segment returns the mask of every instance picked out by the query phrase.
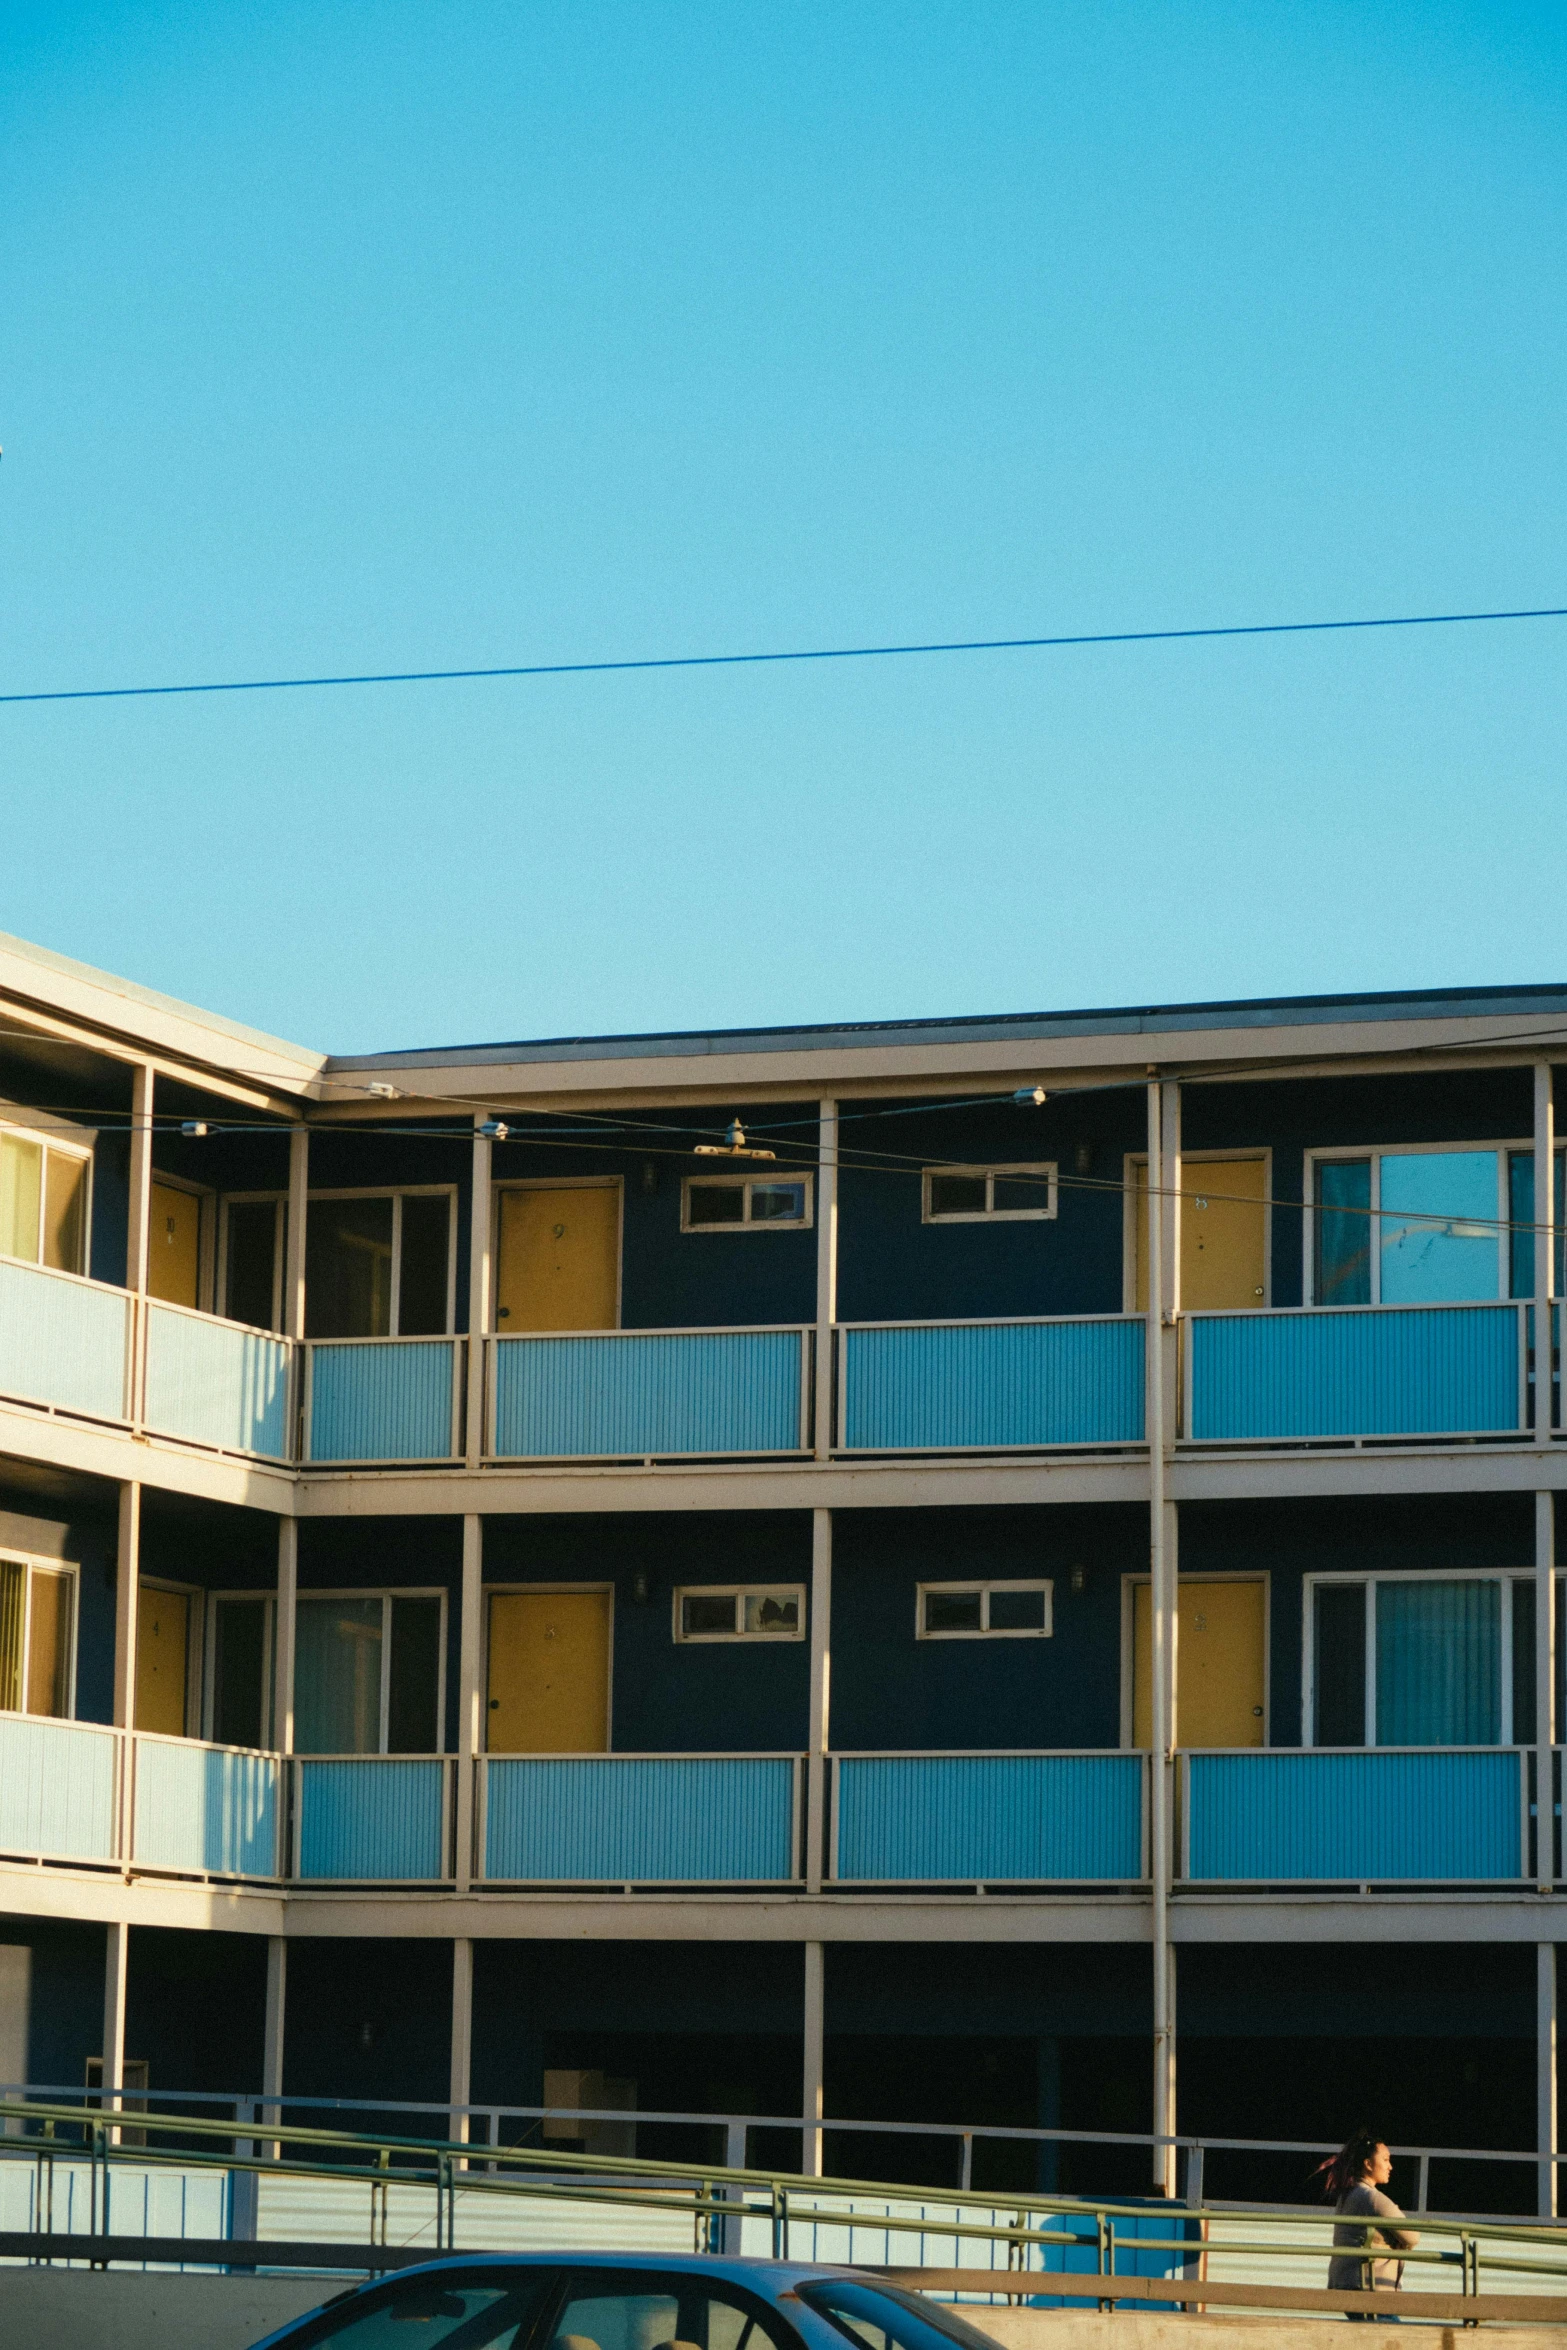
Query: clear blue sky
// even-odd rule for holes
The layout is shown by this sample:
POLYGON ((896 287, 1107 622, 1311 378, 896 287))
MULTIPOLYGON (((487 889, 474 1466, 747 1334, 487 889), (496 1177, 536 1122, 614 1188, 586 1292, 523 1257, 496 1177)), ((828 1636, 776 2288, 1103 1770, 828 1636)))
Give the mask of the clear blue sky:
MULTIPOLYGON (((1567 18, 1556 3, 946 4, 267 0, 17 5, 0 90, 0 687, 13 688, 1567 602, 1567 18)), ((584 1030, 852 1018, 1567 975, 1563 764, 1567 621, 1416 635, 0 710, 0 926, 305 1042, 339 1050, 584 1030)))

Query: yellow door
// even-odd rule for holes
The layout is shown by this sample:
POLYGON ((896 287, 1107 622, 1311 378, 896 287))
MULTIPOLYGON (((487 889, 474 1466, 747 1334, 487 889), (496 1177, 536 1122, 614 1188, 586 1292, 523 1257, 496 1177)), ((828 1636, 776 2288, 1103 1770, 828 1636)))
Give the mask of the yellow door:
POLYGON ((190 1595, 144 1586, 138 1592, 135 1725, 140 1730, 184 1736, 185 1732, 190 1595))
POLYGON ((503 1335, 526 1331, 571 1331, 613 1329, 618 1325, 619 1191, 615 1185, 581 1185, 500 1193, 497 1259, 497 1328, 503 1335))
POLYGON ((155 1299, 191 1307, 199 1305, 201 1200, 199 1196, 156 1181, 151 1186, 148 1289, 155 1299))
POLYGON ((491 1752, 601 1753, 607 1748, 610 1599, 607 1593, 495 1593, 489 1605, 488 1745, 491 1752))
MULTIPOLYGON (((1185 1161, 1182 1174, 1181 1303, 1183 1310, 1212 1311, 1262 1307, 1266 1298, 1266 1161, 1260 1157, 1220 1161, 1185 1161)), ((1134 1238, 1137 1311, 1147 1311, 1147 1230, 1146 1167, 1139 1162, 1134 1171, 1134 1238)))
MULTIPOLYGON (((1266 1662, 1265 1654, 1266 1588, 1262 1579, 1189 1580, 1182 1576, 1178 1588, 1177 1708, 1176 1745, 1186 1748, 1244 1748, 1264 1745, 1266 1662)), ((1151 1745, 1150 1656, 1151 1593, 1148 1583, 1134 1585, 1133 1745, 1142 1749, 1151 1745)))

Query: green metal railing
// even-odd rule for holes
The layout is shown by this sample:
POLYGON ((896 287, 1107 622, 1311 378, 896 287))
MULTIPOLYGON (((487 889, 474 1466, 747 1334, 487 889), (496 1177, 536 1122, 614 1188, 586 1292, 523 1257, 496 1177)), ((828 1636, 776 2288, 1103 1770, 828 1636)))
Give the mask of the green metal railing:
POLYGON ((1304 2285, 1209 2276, 1211 2257, 1275 2268, 1331 2257, 1335 2213, 1320 2207, 1152 2203, 917 2188, 878 2181, 336 2130, 269 2120, 263 2125, 132 2110, 0 2100, 0 2162, 36 2166, 38 2228, 0 2235, 0 2257, 84 2262, 149 2261, 228 2267, 388 2269, 456 2249, 458 2206, 570 2204, 689 2217, 694 2252, 735 2251, 739 2228, 761 2229, 772 2255, 865 2266, 815 2248, 817 2235, 918 2239, 915 2258, 875 2268, 940 2293, 1129 2304, 1316 2309, 1370 2306, 1473 2323, 1498 2317, 1567 2323, 1567 2227, 1412 2213, 1406 2222, 1423 2240, 1401 2258, 1415 2286, 1391 2306, 1387 2293, 1332 2294, 1304 2285), (353 2182, 369 2192, 367 2239, 348 2245, 117 2236, 110 2231, 111 2181, 116 2167, 353 2182), (429 2190, 435 2241, 410 2248, 386 2243, 392 2186, 429 2190), (85 2232, 52 2229, 54 2165, 90 2165, 90 2225, 85 2232), (925 2257, 930 2240, 949 2251, 950 2266, 925 2257), (802 2228, 814 2247, 800 2252, 802 2228))

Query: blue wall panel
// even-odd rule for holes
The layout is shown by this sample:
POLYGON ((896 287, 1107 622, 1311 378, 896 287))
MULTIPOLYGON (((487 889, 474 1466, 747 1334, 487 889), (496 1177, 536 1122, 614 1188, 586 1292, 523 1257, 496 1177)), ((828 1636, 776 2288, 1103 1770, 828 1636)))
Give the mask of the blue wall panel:
POLYGON ((226 1449, 282 1460, 288 1451, 289 1342, 269 1334, 155 1305, 149 1307, 146 1424, 159 1432, 226 1449))
POLYGON ((105 1420, 121 1420, 125 1414, 125 1363, 129 1301, 124 1293, 13 1262, 0 1261, 0 1392, 105 1420))
POLYGON ((486 1877, 521 1881, 702 1882, 786 1881, 793 1875, 794 1764, 786 1758, 596 1757, 545 1759, 496 1757, 488 1761, 484 1863, 486 1877))
POLYGON ((1144 1425, 1144 1322, 1139 1316, 1053 1323, 851 1329, 842 1333, 840 1370, 845 1392, 845 1439, 850 1450, 907 1450, 1020 1447, 1141 1441, 1144 1425))
POLYGON ((502 1458, 755 1454, 798 1450, 802 1443, 801 1413, 803 1332, 757 1331, 669 1335, 531 1337, 498 1341, 494 1350, 496 1454, 502 1458))
POLYGON ((1142 1876, 1142 1759, 1134 1754, 1097 1755, 844 1757, 837 1765, 837 1875, 848 1881, 1125 1881, 1142 1876))
POLYGON ((316 1342, 311 1349, 309 1456, 314 1461, 408 1461, 449 1459, 453 1452, 453 1339, 393 1340, 369 1342, 316 1342))
POLYGON ((299 1878, 374 1881, 431 1881, 443 1877, 445 1842, 445 1767, 438 1759, 304 1760, 296 1764, 299 1878))
POLYGON ((1248 1439, 1506 1431, 1518 1428, 1520 1410, 1518 1308, 1501 1304, 1423 1309, 1324 1311, 1192 1318, 1189 1431, 1194 1439, 1248 1439))
POLYGON ((204 1746, 194 1741, 137 1740, 133 1856, 140 1866, 225 1875, 272 1877, 278 1872, 277 1836, 282 1764, 276 1756, 204 1746))
POLYGON ((0 1851, 99 1861, 114 1858, 116 1847, 117 1742, 112 1733, 51 1719, 0 1715, 0 1851))
POLYGON ((1322 1750, 1192 1755, 1190 1762, 1189 1876, 1195 1881, 1289 1881, 1510 1880, 1522 1872, 1520 1756, 1512 1750, 1411 1752, 1322 1750))

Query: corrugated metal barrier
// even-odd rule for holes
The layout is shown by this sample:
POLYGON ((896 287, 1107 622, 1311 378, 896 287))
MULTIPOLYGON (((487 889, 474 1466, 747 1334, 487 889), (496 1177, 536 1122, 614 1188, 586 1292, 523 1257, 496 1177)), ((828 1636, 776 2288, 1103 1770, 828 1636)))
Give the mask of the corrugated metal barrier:
POLYGON ((295 1875, 302 1880, 435 1882, 446 1876, 447 1764, 443 1758, 359 1757, 296 1760, 295 1764, 295 1875))
POLYGON ((841 1431, 844 1449, 869 1451, 986 1450, 1142 1442, 1144 1434, 1144 1317, 1120 1316, 1032 1322, 845 1326, 840 1333, 841 1431))
POLYGON ((809 1333, 798 1329, 756 1329, 740 1331, 650 1332, 505 1338, 493 1341, 494 1425, 493 1457, 509 1459, 743 1455, 795 1452, 803 1447, 809 1333))
POLYGON ((835 1760, 833 1874, 840 1880, 928 1882, 953 1881, 1137 1881, 1145 1874, 1143 1823, 1144 1758, 1139 1753, 842 1756, 835 1760))
POLYGON ((1467 1306, 1336 1308, 1189 1316, 1187 1320, 1187 1433, 1195 1440, 1263 1441, 1294 1438, 1514 1432, 1522 1426, 1523 1360, 1521 1304, 1467 1306))
POLYGON ((145 1419, 150 1429, 214 1447, 274 1459, 286 1458, 289 1448, 288 1403, 291 1344, 286 1340, 235 1323, 153 1302, 148 1308, 145 1419))
POLYGON ((1185 1759, 1185 1874, 1192 1880, 1243 1882, 1517 1881, 1524 1869, 1524 1756, 1515 1749, 1383 1751, 1297 1749, 1190 1753, 1185 1759))
POLYGON ((309 1345, 308 1458, 314 1462, 432 1461, 449 1459, 456 1453, 456 1339, 411 1339, 316 1341, 309 1345))
POLYGON ((99 1861, 116 1858, 120 1734, 111 1729, 46 1718, 0 1713, 0 1847, 8 1852, 42 1857, 99 1861))
POLYGON ((124 1291, 76 1277, 10 1261, 0 1261, 0 1392, 109 1422, 126 1419, 131 1298, 124 1291))
POLYGON ((491 1880, 601 1882, 786 1882, 796 1875, 797 1762, 791 1757, 598 1756, 561 1758, 489 1757, 484 1764, 483 1823, 484 1875, 491 1880))
POLYGON ((140 1866, 185 1872, 272 1878, 280 1875, 279 1839, 283 1764, 275 1755, 142 1734, 135 1737, 133 1857, 140 1866))

